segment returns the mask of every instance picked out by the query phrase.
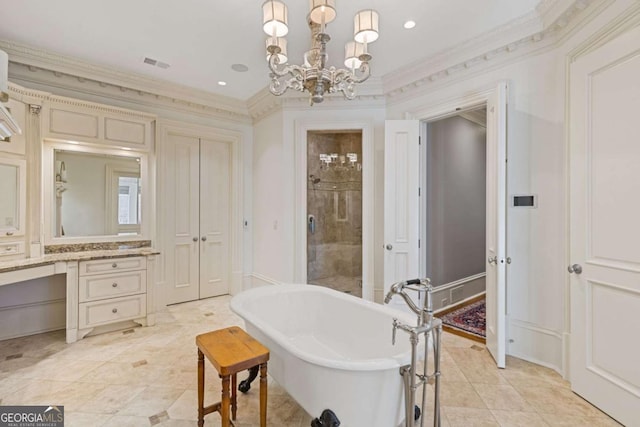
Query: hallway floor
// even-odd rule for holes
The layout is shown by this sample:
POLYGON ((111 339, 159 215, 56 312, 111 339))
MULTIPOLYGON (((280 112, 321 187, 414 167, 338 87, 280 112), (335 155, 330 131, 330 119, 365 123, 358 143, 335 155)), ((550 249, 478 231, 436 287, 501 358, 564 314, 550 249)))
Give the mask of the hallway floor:
MULTIPOLYGON (((79 426, 195 426, 197 415, 196 347, 194 341, 197 334, 223 327, 243 324, 229 309, 230 297, 226 296, 172 306, 159 314, 156 326, 109 333, 87 338, 73 344, 65 344, 63 331, 54 332, 0 342, 0 405, 64 405, 66 427, 79 426)), ((443 336, 442 387, 442 426, 617 426, 614 421, 570 391, 568 383, 552 370, 509 357, 507 369, 498 371, 484 346, 446 332, 443 336)), ((276 427, 310 426, 311 418, 282 388, 270 379, 269 386, 268 425, 276 427)), ((254 382, 254 388, 246 395, 239 394, 237 427, 258 426, 258 386, 254 382)), ((220 382, 211 367, 207 365, 207 388, 205 405, 219 400, 220 382)), ((220 418, 216 413, 205 417, 205 426, 220 426, 220 418)))

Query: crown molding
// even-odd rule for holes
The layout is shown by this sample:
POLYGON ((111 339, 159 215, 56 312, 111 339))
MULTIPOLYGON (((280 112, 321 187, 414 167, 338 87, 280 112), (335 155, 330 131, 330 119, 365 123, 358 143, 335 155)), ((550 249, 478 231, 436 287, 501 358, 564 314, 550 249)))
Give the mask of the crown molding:
POLYGON ((305 93, 293 91, 289 91, 281 96, 274 96, 266 87, 250 98, 247 103, 250 114, 254 122, 264 119, 273 113, 285 109, 308 110, 310 111, 315 110, 332 109, 333 110, 359 108, 357 109, 378 108, 384 108, 386 104, 381 79, 376 77, 371 77, 365 82, 357 86, 357 96, 352 100, 346 100, 340 93, 326 95, 323 102, 319 104, 309 105, 309 95, 305 93))
POLYGON ((450 84, 463 77, 469 77, 543 51, 555 48, 582 23, 589 18, 596 15, 615 0, 545 0, 532 12, 490 32, 426 59, 417 62, 401 70, 387 74, 383 79, 384 92, 389 104, 400 102, 416 95, 416 92, 424 92, 429 88, 450 84))
POLYGON ((76 90, 91 94, 111 97, 141 104, 147 104, 150 100, 156 105, 160 102, 164 107, 191 112, 202 115, 214 116, 221 119, 243 122, 250 122, 248 110, 244 101, 133 73, 123 71, 103 65, 98 65, 74 58, 12 41, 0 40, 0 48, 9 54, 10 70, 10 77, 26 82, 50 84, 54 87, 76 90), (146 98, 143 102, 140 98, 146 98))

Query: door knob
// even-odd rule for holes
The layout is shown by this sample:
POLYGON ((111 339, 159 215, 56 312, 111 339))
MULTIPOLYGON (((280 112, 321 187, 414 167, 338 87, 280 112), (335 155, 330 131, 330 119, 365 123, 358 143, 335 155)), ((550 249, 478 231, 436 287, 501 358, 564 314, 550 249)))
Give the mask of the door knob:
POLYGON ((198 238, 196 237, 194 237, 192 238, 193 242, 197 242, 198 240, 198 238))
POLYGON ((569 273, 573 273, 578 274, 578 275, 582 273, 582 269, 581 265, 577 264, 575 264, 568 266, 568 269, 567 269, 569 273))
POLYGON ((206 236, 202 236, 201 240, 203 241, 203 242, 207 240, 207 237, 206 236))
POLYGON ((390 244, 387 244, 386 246, 386 250, 387 250, 391 251, 393 248, 394 247, 390 244))

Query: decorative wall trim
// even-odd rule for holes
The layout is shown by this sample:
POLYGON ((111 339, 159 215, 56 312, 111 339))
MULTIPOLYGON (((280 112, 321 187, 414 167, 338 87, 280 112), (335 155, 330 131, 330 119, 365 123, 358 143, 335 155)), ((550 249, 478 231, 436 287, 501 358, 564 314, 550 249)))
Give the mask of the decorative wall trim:
MULTIPOLYGON (((593 34, 585 41, 568 53, 568 58, 569 62, 573 62, 579 58, 597 49, 630 29, 640 25, 640 2, 634 2, 631 6, 618 16, 606 26, 593 34)), ((606 3, 610 4, 611 0, 606 3)))
POLYGON ((175 104, 195 110, 206 110, 208 114, 216 115, 223 118, 241 121, 248 119, 248 112, 244 101, 200 90, 131 72, 124 71, 102 65, 95 64, 46 50, 11 41, 0 41, 0 48, 8 53, 10 58, 10 68, 9 73, 12 80, 16 77, 20 80, 42 83, 48 82, 55 86, 65 80, 75 80, 76 86, 82 87, 89 92, 95 91, 110 92, 121 92, 119 98, 144 97, 154 99, 168 105, 175 104), (42 76, 37 77, 27 75, 30 74, 47 74, 46 78, 42 76))
POLYGON ((275 279, 262 275, 258 273, 253 273, 249 275, 251 288, 266 285, 279 285, 283 283, 275 279))
POLYGON ((562 353, 563 349, 563 338, 562 334, 556 331, 540 327, 532 323, 510 318, 507 318, 507 354, 553 369, 562 375, 564 374, 563 370, 564 358, 562 353))
POLYGON ((478 273, 478 274, 466 277, 453 282, 448 283, 440 286, 434 287, 434 291, 440 292, 446 290, 474 281, 486 277, 486 273, 478 273))
POLYGON ((517 61, 527 56, 543 52, 555 48, 588 20, 592 19, 614 1, 578 0, 547 0, 537 10, 506 25, 425 60, 420 61, 397 72, 386 75, 383 79, 384 91, 388 103, 395 103, 416 96, 416 92, 424 92, 426 88, 431 88, 435 86, 449 84, 461 78, 466 77, 517 61))

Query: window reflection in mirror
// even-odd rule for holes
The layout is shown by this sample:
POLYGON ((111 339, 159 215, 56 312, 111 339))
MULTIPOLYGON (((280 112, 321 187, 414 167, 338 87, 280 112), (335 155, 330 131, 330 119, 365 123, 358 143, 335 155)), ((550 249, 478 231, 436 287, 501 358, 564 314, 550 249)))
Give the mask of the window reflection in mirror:
POLYGON ((108 235, 139 235, 141 220, 141 199, 140 158, 106 154, 59 150, 55 149, 54 154, 54 181, 56 198, 55 217, 55 237, 103 236, 108 235))

